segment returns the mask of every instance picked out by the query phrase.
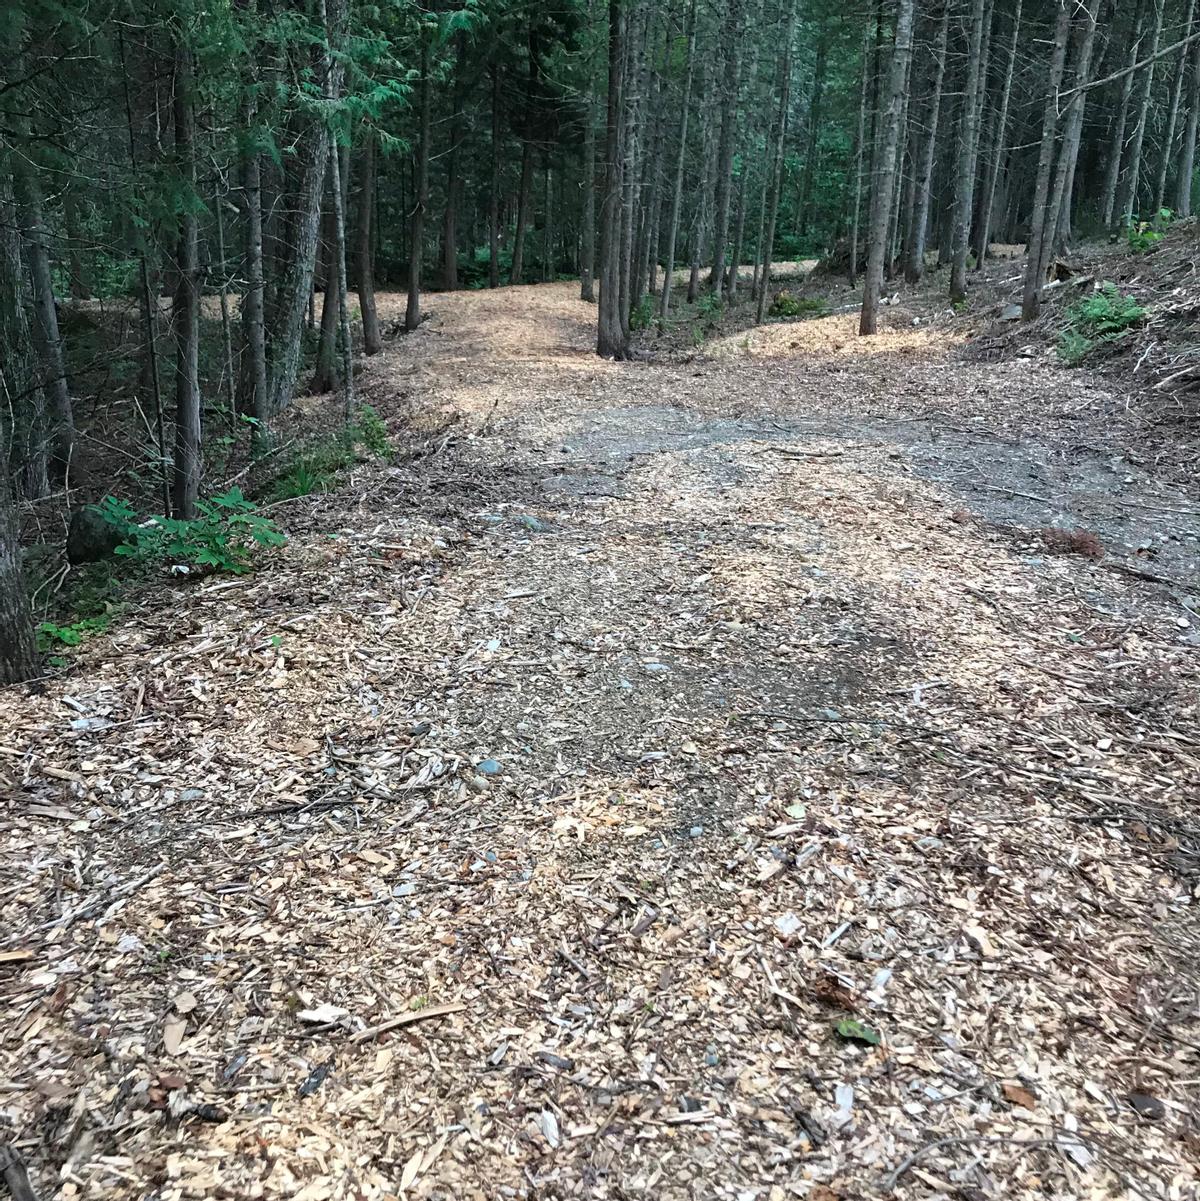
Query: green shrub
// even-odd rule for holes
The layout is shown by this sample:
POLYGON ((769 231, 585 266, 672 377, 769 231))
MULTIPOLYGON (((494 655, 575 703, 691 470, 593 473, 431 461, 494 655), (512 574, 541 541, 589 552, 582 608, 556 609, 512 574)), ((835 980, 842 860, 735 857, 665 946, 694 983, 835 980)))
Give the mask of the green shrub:
POLYGON ((629 323, 631 331, 639 331, 649 327, 653 318, 653 297, 646 295, 631 309, 629 323))
POLYGON ((259 513, 257 506, 236 487, 197 505, 197 516, 190 520, 155 516, 141 522, 128 504, 109 495, 94 508, 123 538, 115 553, 140 562, 168 562, 239 575, 250 570, 249 554, 256 546, 280 546, 287 540, 271 520, 259 513))
POLYGON ((292 458, 270 487, 269 494, 273 500, 285 500, 327 491, 336 485, 339 474, 359 460, 358 447, 362 446, 371 453, 385 459, 391 458, 393 448, 384 423, 370 406, 363 406, 355 423, 334 436, 310 443, 292 458))
POLYGON ((825 315, 828 308, 822 299, 794 296, 785 289, 775 296, 768 311, 769 316, 779 318, 816 317, 825 315))
POLYGON ((1174 214, 1170 208, 1160 208, 1151 220, 1134 220, 1127 226, 1127 239, 1130 250, 1134 253, 1146 253, 1156 247, 1164 239, 1166 228, 1173 222, 1174 214))
POLYGON ((707 292, 696 302, 695 309, 697 314, 703 323, 710 327, 715 326, 721 318, 724 308, 723 299, 715 292, 707 292))
POLYGON ((1145 310, 1133 297, 1121 294, 1113 283, 1105 281, 1097 291, 1072 305, 1067 311, 1067 327, 1060 336, 1057 347, 1058 356, 1069 365, 1078 365, 1097 345, 1118 341, 1145 318, 1145 310))
POLYGON ((35 630, 38 649, 44 653, 62 647, 74 647, 80 645, 86 637, 107 629, 111 618, 107 615, 85 618, 66 625, 60 625, 53 621, 42 621, 35 630))

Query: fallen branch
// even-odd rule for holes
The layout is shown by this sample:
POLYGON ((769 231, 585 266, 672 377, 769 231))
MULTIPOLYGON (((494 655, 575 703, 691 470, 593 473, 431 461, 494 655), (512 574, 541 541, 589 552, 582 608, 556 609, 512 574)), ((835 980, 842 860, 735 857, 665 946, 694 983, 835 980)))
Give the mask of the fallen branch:
POLYGON ((358 1032, 351 1037, 350 1042, 357 1044, 368 1040, 388 1031, 414 1023, 443 1016, 464 1010, 466 1006, 462 1003, 450 1003, 442 1005, 429 1007, 399 1015, 386 1021, 358 1032))
POLYGON ((14 1201, 37 1201, 29 1181, 29 1177, 22 1158, 15 1148, 9 1145, 0 1146, 0 1177, 4 1182, 14 1201))

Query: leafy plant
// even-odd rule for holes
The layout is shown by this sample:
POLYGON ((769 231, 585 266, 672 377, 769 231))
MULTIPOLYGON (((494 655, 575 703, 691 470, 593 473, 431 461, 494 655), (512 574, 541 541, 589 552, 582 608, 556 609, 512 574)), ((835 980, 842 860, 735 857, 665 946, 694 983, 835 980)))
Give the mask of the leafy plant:
POLYGON ((1173 222, 1174 214, 1172 210, 1164 207, 1159 209, 1151 220, 1134 220, 1127 226, 1127 239, 1130 250, 1134 253, 1146 253, 1154 248, 1163 240, 1167 227, 1173 222))
POLYGON ((629 323, 631 330, 636 331, 645 329, 649 327, 653 318, 653 298, 647 295, 642 297, 638 304, 631 309, 629 323))
POLYGON ((257 546, 280 546, 287 540, 271 520, 258 512, 257 506, 243 495, 240 488, 234 487, 197 505, 197 516, 190 520, 158 516, 139 522, 135 513, 127 503, 110 496, 94 508, 122 537, 115 554, 144 562, 168 562, 238 575, 250 570, 249 554, 257 546))
POLYGON ((362 406, 356 423, 334 436, 311 443, 292 459, 273 483, 269 493, 274 500, 286 500, 330 490, 335 484, 339 473, 353 465, 359 459, 358 446, 382 458, 390 458, 393 450, 385 424, 370 406, 362 406))
POLYGON ((389 458, 392 452, 392 447, 386 425, 371 406, 363 405, 359 410, 358 418, 354 431, 359 442, 374 454, 381 458, 389 458))
POLYGON ((74 647, 80 645, 88 636, 105 630, 109 624, 109 615, 88 617, 66 625, 60 625, 53 621, 43 621, 36 629, 36 638, 39 651, 45 653, 60 647, 74 647))
POLYGON ((769 316, 779 318, 816 317, 826 314, 827 307, 824 301, 818 298, 804 297, 795 297, 786 289, 776 295, 768 311, 769 316))
POLYGON ((1057 349, 1060 358, 1069 365, 1078 365, 1097 345, 1118 341, 1145 318, 1145 310, 1133 297, 1121 294, 1114 283, 1105 282, 1097 291, 1072 305, 1067 311, 1067 327, 1060 336, 1057 349))

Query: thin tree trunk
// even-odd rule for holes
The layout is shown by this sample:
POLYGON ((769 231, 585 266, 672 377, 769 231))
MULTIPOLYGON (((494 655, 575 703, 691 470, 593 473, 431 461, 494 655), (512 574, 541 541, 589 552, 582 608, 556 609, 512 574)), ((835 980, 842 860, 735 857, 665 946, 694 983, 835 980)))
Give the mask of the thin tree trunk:
MULTIPOLYGON (((1127 71, 1122 77, 1120 97, 1113 123, 1102 193, 1102 221, 1105 228, 1112 228, 1125 145, 1125 132, 1134 79, 1133 65, 1138 61, 1140 37, 1131 35, 1127 71)), ((1139 33, 1144 0, 1137 0, 1131 29, 1135 35, 1139 33)))
POLYGON ((857 126, 856 130, 853 175, 853 197, 849 252, 848 282, 851 288, 856 287, 858 270, 862 198, 863 166, 865 157, 866 119, 870 79, 870 58, 868 54, 869 32, 864 32, 862 48, 862 74, 857 126))
MULTIPOLYGON (((247 374, 249 386, 249 403, 241 407, 254 417, 251 437, 252 455, 257 457, 269 449, 270 439, 269 425, 271 413, 268 382, 264 316, 265 283, 264 278, 260 155, 256 144, 251 143, 243 158, 242 179, 246 205, 246 245, 247 289, 242 302, 243 335, 249 359, 247 374)), ((253 138, 255 111, 251 100, 247 105, 246 126, 248 134, 253 138)))
POLYGON ((1032 320, 1038 315, 1042 288, 1044 283, 1045 243, 1053 237, 1053 231, 1047 228, 1050 177, 1057 136, 1059 91, 1064 71, 1071 17, 1071 6, 1063 2, 1057 19, 1044 108, 1030 232, 1027 249, 1022 309, 1023 319, 1032 320))
POLYGON ((607 117, 605 147, 605 185, 601 213, 601 230, 597 353, 605 358, 623 359, 628 356, 627 340, 621 318, 620 297, 622 178, 623 147, 621 143, 622 71, 624 52, 624 14, 622 0, 609 0, 608 69, 607 117))
POLYGON ((892 196, 904 83, 912 42, 914 0, 898 0, 898 6, 894 44, 888 76, 887 106, 882 124, 882 135, 877 141, 872 183, 872 198, 868 236, 868 256, 860 323, 860 335, 874 335, 878 327, 878 308, 883 279, 885 255, 887 251, 888 210, 892 196))
POLYGON ((808 137, 806 146, 799 199, 799 212, 798 233, 803 238, 807 233, 811 216, 812 190, 821 130, 821 117, 825 83, 828 46, 827 38, 824 34, 818 39, 815 58, 813 91, 810 105, 808 137))
MULTIPOLYGON (((321 261, 323 265, 321 319, 311 391, 317 394, 329 393, 337 386, 338 378, 337 356, 337 341, 340 316, 336 283, 335 245, 336 235, 334 210, 331 203, 325 207, 321 227, 321 261)), ((338 155, 330 153, 330 170, 332 174, 332 161, 338 155)))
MULTIPOLYGON (((1155 63, 1151 62, 1142 69, 1141 88, 1137 103, 1137 118, 1130 146, 1129 158, 1121 190, 1120 213, 1122 223, 1127 226, 1132 222, 1139 207, 1138 197, 1141 174, 1143 145, 1149 112, 1155 67, 1155 63)), ((1148 55, 1152 60, 1157 53, 1164 14, 1164 0, 1154 0, 1154 14, 1148 55)))
POLYGON ((442 287, 448 291, 458 290, 458 245, 457 222, 462 182, 460 176, 460 145, 463 134, 463 83, 461 77, 461 69, 465 53, 461 34, 458 40, 455 76, 452 92, 452 111, 449 134, 449 146, 447 156, 446 199, 443 217, 442 242, 442 287))
MULTIPOLYGON (((1181 152, 1175 206, 1177 216, 1184 218, 1191 216, 1195 158, 1198 131, 1200 131, 1200 39, 1193 43, 1190 57, 1191 75, 1189 86, 1188 115, 1181 152)), ((1195 32, 1194 28, 1189 28, 1189 35, 1195 32)))
POLYGON ((1086 88, 1091 76, 1091 66, 1100 0, 1091 0, 1082 15, 1084 23, 1079 42, 1075 72, 1075 88, 1070 96, 1064 116, 1064 131, 1045 228, 1042 239, 1042 260, 1039 267, 1040 276, 1043 280, 1052 255, 1064 242, 1064 227, 1069 237, 1070 221, 1070 196, 1078 157, 1087 92, 1086 88))
POLYGON ((929 107, 925 140, 921 149, 919 164, 915 170, 914 203, 910 236, 906 254, 905 277, 910 284, 918 284, 924 275, 926 250, 934 168, 936 159, 937 138, 945 73, 950 9, 950 0, 944 0, 942 17, 939 23, 937 39, 934 49, 934 72, 931 82, 929 107))
POLYGON ((421 36, 420 65, 421 76, 420 89, 420 121, 419 144, 416 164, 415 199, 411 220, 408 292, 405 319, 405 331, 412 332, 421 324, 421 274, 424 240, 424 219, 428 205, 432 94, 430 75, 430 34, 423 32, 421 36))
POLYGON ((959 134, 959 153, 956 170, 952 233, 950 298, 955 304, 964 301, 966 296, 967 266, 976 169, 980 109, 977 96, 981 85, 981 56, 984 22, 984 0, 972 0, 969 22, 969 42, 966 83, 959 134))
POLYGON ((356 274, 363 335, 363 350, 366 355, 374 355, 383 348, 377 312, 374 283, 374 231, 376 176, 375 132, 368 129, 360 155, 360 184, 357 213, 356 274))
POLYGON ((40 365, 40 375, 50 427, 48 433, 48 466, 51 479, 62 482, 67 480, 74 446, 74 419, 57 313, 46 231, 44 225, 41 191, 34 167, 22 154, 14 156, 18 164, 14 180, 23 227, 27 263, 32 286, 34 317, 32 327, 40 365))
POLYGON ((713 134, 713 105, 707 95, 704 63, 698 93, 702 100, 701 168, 695 192, 696 198, 693 216, 694 226, 691 245, 691 265, 687 294, 687 303, 693 303, 698 295, 700 283, 700 272, 709 217, 708 206, 710 191, 705 185, 713 171, 713 157, 715 150, 713 134))
POLYGON ((660 301, 659 315, 661 320, 665 320, 669 313, 671 293, 676 262, 676 253, 687 146, 687 140, 694 74, 696 25, 696 0, 691 0, 687 22, 687 44, 684 88, 680 114, 677 155, 665 261, 665 275, 660 301))
POLYGON ((596 149, 595 125, 596 117, 596 71, 594 65, 595 48, 590 45, 595 25, 595 0, 589 0, 586 30, 589 43, 586 85, 587 95, 583 150, 583 207, 581 241, 581 299, 590 303, 595 303, 596 215, 596 171, 595 167, 596 149))
MULTIPOLYGON (((199 287, 198 220, 190 194, 179 217, 179 237, 175 268, 176 288, 173 304, 173 322, 176 345, 175 387, 175 449, 172 500, 174 516, 188 521, 195 516, 202 470, 201 449, 201 401, 199 383, 199 287)), ((178 169, 187 193, 194 194, 196 181, 195 144, 195 122, 193 102, 193 66, 191 50, 181 44, 176 49, 174 91, 174 146, 178 169)))
MULTIPOLYGON (((761 254, 762 261, 756 307, 756 323, 761 324, 764 318, 770 286, 773 249, 782 183, 783 164, 789 104, 796 0, 789 0, 784 25, 781 31, 782 55, 780 62, 778 91, 779 101, 773 137, 770 193, 764 243, 761 254)), ((911 0, 900 1, 911 4, 911 0)))
MULTIPOLYGON (((1164 207, 1169 173, 1173 157, 1187 61, 1187 47, 1181 47, 1171 93, 1166 127, 1160 149, 1159 164, 1155 190, 1154 207, 1156 212, 1164 207)), ((1195 10, 1195 0, 1189 0, 1184 30, 1188 33, 1192 32, 1195 10)))
POLYGON ((1022 17, 1022 0, 1015 0, 1013 15, 1013 26, 1000 103, 996 119, 992 151, 989 161, 985 178, 976 244, 977 261, 982 266, 989 252, 996 192, 1000 172, 1006 153, 1009 109, 1022 17))
MULTIPOLYGON (((219 305, 221 317, 222 343, 224 358, 223 372, 227 399, 231 413, 236 404, 236 375, 234 363, 231 316, 228 296, 230 284, 227 272, 223 209, 225 201, 223 192, 216 192, 213 201, 217 239, 219 294, 219 305)), ((224 176, 217 168, 214 160, 214 169, 217 173, 218 184, 223 188, 225 184, 224 176)))
POLYGON ((531 142, 524 140, 522 146, 522 164, 519 184, 517 216, 509 284, 521 284, 524 270, 524 255, 533 170, 533 158, 531 142))
MULTIPOLYGON (((349 424, 354 413, 353 348, 348 303, 346 241, 346 205, 350 157, 349 145, 330 155, 331 187, 334 215, 333 280, 337 302, 336 310, 339 315, 341 374, 344 420, 349 424)), ((332 103, 338 98, 331 94, 328 98, 332 103)), ((328 303, 329 282, 327 282, 326 303, 328 303)))
POLYGON ((81 227, 81 208, 78 191, 80 185, 75 181, 68 183, 63 195, 64 213, 68 243, 68 270, 70 296, 76 300, 89 300, 92 295, 88 272, 83 255, 83 235, 81 227))
POLYGON ((489 196, 489 287, 493 289, 499 287, 500 277, 500 221, 499 217, 500 169, 501 160, 500 153, 499 70, 494 62, 491 68, 491 98, 492 120, 490 149, 491 153, 491 166, 489 196))
POLYGON ((727 8, 724 39, 725 57, 721 96, 722 100, 716 182, 713 263, 708 285, 719 290, 723 280, 729 234, 733 163, 735 149, 740 71, 740 46, 742 35, 742 0, 726 0, 727 8))
POLYGON ((0 685, 12 684, 29 679, 38 674, 38 661, 29 601, 23 577, 16 510, 10 483, 9 465, 2 438, 0 438, 0 685))

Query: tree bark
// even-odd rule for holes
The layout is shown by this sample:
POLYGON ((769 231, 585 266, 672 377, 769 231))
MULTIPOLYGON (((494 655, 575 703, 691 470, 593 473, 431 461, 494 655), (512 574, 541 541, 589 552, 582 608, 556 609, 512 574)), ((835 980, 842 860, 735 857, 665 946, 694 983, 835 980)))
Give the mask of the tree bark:
POLYGON ((494 62, 491 67, 491 135, 490 142, 491 164, 489 187, 489 288, 498 288, 500 283, 500 265, 499 261, 500 247, 500 179, 501 157, 500 151, 499 68, 494 62))
MULTIPOLYGON (((243 335, 249 359, 246 377, 249 389, 249 402, 241 407, 255 418, 251 436, 252 455, 257 458, 269 448, 271 408, 268 381, 264 313, 265 282, 264 277, 260 154, 257 145, 252 142, 243 157, 242 179, 246 208, 246 245, 247 289, 242 302, 243 335)), ((252 99, 246 109, 246 132, 252 140, 255 136, 254 122, 256 115, 252 99)))
POLYGON ((696 0, 691 0, 687 22, 687 40, 685 78, 679 123, 678 145, 665 260, 665 276, 660 299, 659 314, 661 321, 669 316, 671 293, 676 261, 676 254, 687 146, 687 140, 694 74, 696 25, 696 0))
POLYGON ((527 138, 522 141, 522 164, 519 184, 517 216, 509 284, 521 284, 524 268, 524 255, 533 170, 532 144, 527 138))
POLYGON ((904 84, 911 47, 914 10, 914 0, 898 0, 895 36, 888 77, 887 105, 875 151, 868 242, 868 255, 860 324, 860 335, 872 335, 877 332, 879 299, 882 286, 889 219, 889 208, 892 197, 904 84))
POLYGON ((22 569, 15 502, 11 489, 9 467, 3 439, 0 439, 0 685, 16 683, 34 677, 38 672, 38 661, 31 612, 22 569))
POLYGON ((930 84, 930 97, 924 142, 921 148, 919 163, 916 167, 913 212, 909 238, 906 248, 905 278, 911 284, 919 283, 924 274, 927 239, 934 167, 936 159, 937 137, 945 72, 951 0, 944 0, 942 16, 938 26, 937 40, 933 52, 933 73, 930 84))
POLYGON ((984 0, 972 0, 969 29, 969 42, 966 83, 959 134, 959 152, 956 169, 952 235, 950 297, 955 304, 964 301, 966 296, 967 264, 976 170, 980 109, 978 98, 981 82, 981 55, 984 21, 984 0))
MULTIPOLYGON (((1180 48, 1179 57, 1171 92, 1166 127, 1160 148, 1159 163, 1154 197, 1154 208, 1156 212, 1164 207, 1170 168, 1172 163, 1187 63, 1187 46, 1180 48)), ((1195 0, 1189 0, 1184 30, 1188 33, 1192 33, 1195 11, 1195 0)))
POLYGON ((374 131, 368 130, 360 155, 360 182, 357 213, 356 266, 357 285, 363 333, 363 351, 368 356, 378 353, 383 348, 377 312, 374 282, 374 233, 376 174, 376 151, 374 131))
MULTIPOLYGON (((1180 160, 1175 206, 1177 216, 1184 218, 1191 216, 1195 158, 1198 130, 1200 126, 1200 39, 1192 44, 1192 51, 1190 55, 1191 75, 1189 86, 1188 114, 1180 160)), ((1190 29, 1188 33, 1194 33, 1195 29, 1190 29)))
POLYGON ((416 163, 415 196, 411 218, 408 293, 405 317, 405 330, 412 333, 421 323, 421 275, 424 244, 424 218, 428 206, 432 92, 430 76, 430 34, 422 30, 420 53, 420 112, 419 143, 416 163))
POLYGON ((452 112, 449 133, 449 145, 447 155, 446 200, 443 217, 442 242, 442 287, 448 291, 458 290, 458 236, 457 231, 458 209, 462 188, 460 173, 460 145, 463 135, 463 85, 461 71, 464 55, 462 36, 460 34, 456 59, 455 78, 452 88, 452 112))
POLYGON ((821 117, 825 83, 828 48, 828 38, 823 34, 818 40, 815 59, 813 91, 810 104, 808 135, 801 180, 798 209, 798 233, 803 238, 807 233, 811 216, 812 189, 821 130, 821 117))
POLYGON ((1133 15, 1128 61, 1128 68, 1121 78, 1121 89, 1119 103, 1113 120, 1112 133, 1102 192, 1102 221, 1105 228, 1112 228, 1125 145, 1125 133, 1134 79, 1133 65, 1137 62, 1140 43, 1139 31, 1144 0, 1137 0, 1133 15))
POLYGON ((742 34, 742 0, 726 0, 727 6, 724 38, 725 56, 721 95, 722 102, 719 133, 716 184, 713 265, 708 285, 719 290, 723 282, 730 225, 730 204, 737 121, 737 102, 740 83, 740 46, 742 34))
POLYGON ((609 0, 607 120, 605 146, 605 184, 601 212, 601 230, 597 353, 605 358, 623 359, 628 357, 628 342, 621 318, 620 298, 622 178, 623 147, 621 143, 622 122, 621 118, 625 15, 622 0, 609 0))
MULTIPOLYGON (((331 202, 325 206, 321 224, 320 251, 321 270, 318 283, 322 288, 321 316, 313 379, 310 386, 313 393, 321 394, 333 391, 338 382, 337 353, 337 342, 339 319, 335 256, 335 215, 331 202)), ((337 155, 332 152, 329 157, 332 171, 332 161, 337 155)))
POLYGON ((1022 0, 1015 0, 1013 15, 1013 27, 1000 102, 995 124, 995 133, 984 182, 983 194, 976 240, 976 252, 978 264, 982 265, 988 256, 997 186, 1007 147, 1008 121, 1012 88, 1022 17, 1022 0))
MULTIPOLYGON (((1142 69, 1137 106, 1137 118, 1130 146, 1128 163, 1120 192, 1121 198, 1119 207, 1122 224, 1127 226, 1131 223, 1138 208, 1138 196, 1141 174, 1143 145, 1149 112, 1155 65, 1153 61, 1142 69)), ((1164 0, 1153 0, 1154 12, 1148 55, 1152 60, 1157 53, 1164 13, 1164 0)))
POLYGON ((175 268, 176 286, 173 304, 173 323, 176 346, 175 381, 175 447, 172 501, 174 516, 188 521, 195 516, 202 470, 201 447, 201 401, 199 383, 199 322, 200 310, 198 242, 198 223, 193 200, 196 185, 195 130, 193 64, 191 50, 181 43, 176 49, 173 111, 174 121, 174 145, 177 167, 187 195, 179 221, 179 234, 175 268))
MULTIPOLYGON (((762 265, 760 272, 756 306, 756 324, 763 323, 770 288, 773 248, 782 182, 783 164, 790 95, 792 52, 796 6, 796 0, 789 0, 781 36, 782 46, 779 73, 779 101, 773 136, 770 192, 764 242, 761 252, 762 265)), ((901 0, 901 3, 911 4, 911 0, 901 0)))
POLYGON ((1045 245, 1052 237, 1054 231, 1047 229, 1050 177, 1057 137, 1059 91, 1064 71, 1071 17, 1071 6, 1061 2, 1056 23, 1043 115, 1037 172, 1034 191, 1030 235, 1027 247, 1022 310, 1023 320, 1032 320, 1038 315, 1042 288, 1044 283, 1045 245))
MULTIPOLYGON (((348 303, 346 239, 346 224, 345 219, 350 157, 350 149, 348 145, 330 154, 331 187, 334 215, 333 278, 337 303, 336 308, 339 318, 340 354, 344 420, 348 425, 354 414, 353 350, 348 303)), ((326 303, 328 303, 329 285, 327 281, 326 303)), ((331 103, 338 98, 330 94, 331 103)))
POLYGON ((74 419, 57 314, 40 185, 35 173, 36 169, 23 154, 17 154, 14 182, 22 219, 27 264, 31 281, 34 315, 33 332, 40 365, 40 377, 49 420, 48 441, 48 466, 51 479, 60 483, 67 480, 74 446, 74 419))
POLYGON ((1070 229, 1070 200, 1080 144, 1087 93, 1086 86, 1090 79, 1092 59, 1100 0, 1091 0, 1082 15, 1084 24, 1080 37, 1075 70, 1075 89, 1070 96, 1064 116, 1064 131, 1045 228, 1041 241, 1042 260, 1039 267, 1040 277, 1044 279, 1050 258, 1056 249, 1064 245, 1070 229))
POLYGON ((595 303, 596 215, 596 141, 595 132, 596 110, 596 73, 594 65, 595 48, 590 45, 594 32, 595 19, 594 14, 595 0, 589 0, 587 24, 588 48, 588 62, 586 82, 587 95, 583 150, 583 206, 581 240, 581 299, 590 303, 595 303))
POLYGON ((863 165, 865 157, 866 119, 871 77, 868 51, 870 31, 864 33, 862 47, 862 65, 859 110, 855 138, 854 164, 852 173, 853 181, 853 196, 849 251, 848 281, 851 288, 856 287, 858 270, 862 197, 863 165))

